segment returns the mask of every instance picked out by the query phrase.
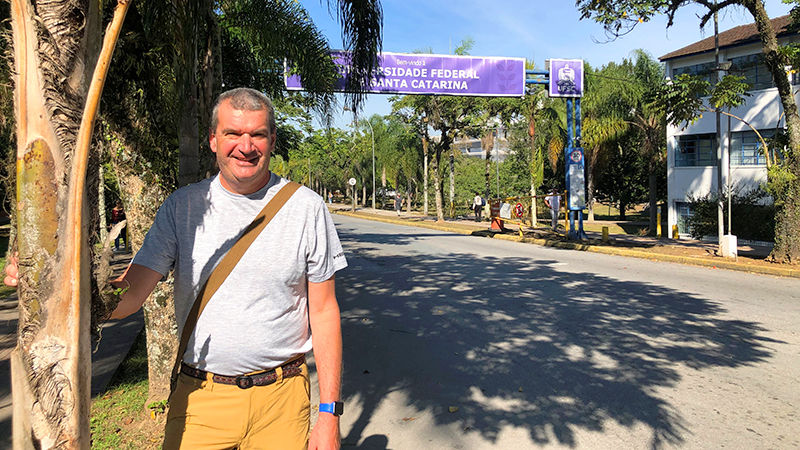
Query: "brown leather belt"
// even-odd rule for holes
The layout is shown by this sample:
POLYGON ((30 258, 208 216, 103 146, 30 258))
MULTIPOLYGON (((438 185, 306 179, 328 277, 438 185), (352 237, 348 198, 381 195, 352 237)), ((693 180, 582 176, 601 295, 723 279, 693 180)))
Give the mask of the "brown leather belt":
MULTIPOLYGON (((277 381, 278 376, 275 368, 271 370, 236 376, 215 374, 211 373, 213 382, 222 384, 235 385, 242 389, 247 389, 256 386, 264 386, 272 384, 277 381)), ((296 376, 302 373, 302 366, 305 362, 305 355, 299 358, 291 361, 280 366, 282 370, 282 377, 285 378, 296 376)), ((181 363, 181 373, 202 380, 207 380, 209 372, 181 363)))

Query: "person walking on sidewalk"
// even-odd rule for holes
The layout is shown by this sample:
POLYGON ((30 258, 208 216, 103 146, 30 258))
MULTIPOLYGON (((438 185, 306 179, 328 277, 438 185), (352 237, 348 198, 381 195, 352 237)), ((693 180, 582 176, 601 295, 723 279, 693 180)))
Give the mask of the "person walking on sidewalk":
POLYGON ((558 221, 558 217, 560 206, 560 196, 557 189, 553 188, 548 196, 545 197, 544 201, 546 205, 550 208, 551 218, 551 225, 553 230, 557 230, 558 221))
POLYGON ((474 197, 472 206, 474 213, 474 221, 480 221, 482 217, 482 210, 485 203, 483 199, 478 192, 475 192, 475 197, 474 197))
POLYGON ((403 200, 403 198, 399 191, 395 193, 394 203, 394 207, 397 215, 399 216, 401 215, 401 211, 403 200))
MULTIPOLYGON (((111 212, 111 222, 109 229, 113 227, 116 224, 126 219, 126 215, 121 202, 117 201, 111 212)), ((115 251, 120 251, 120 244, 123 244, 123 249, 127 249, 128 246, 127 241, 127 225, 126 225, 115 239, 114 243, 115 251)))
MULTIPOLYGON (((182 357, 181 371, 170 397, 163 449, 228 448, 337 449, 340 445, 339 425, 342 342, 339 308, 335 293, 334 273, 348 265, 324 199, 306 187, 299 187, 276 214, 249 246, 198 317, 182 357), (310 435, 309 377, 304 355, 313 348, 319 379, 320 415, 310 435)), ((124 292, 111 318, 123 318, 139 310, 158 282, 174 269, 176 317, 180 335, 194 301, 212 271, 268 202, 290 183, 269 171, 269 162, 277 135, 272 100, 254 89, 240 88, 222 93, 212 111, 209 143, 221 172, 215 177, 181 188, 168 197, 159 210, 154 223, 126 273, 112 284, 124 292)), ((16 285, 17 265, 10 261, 5 282, 16 285)))

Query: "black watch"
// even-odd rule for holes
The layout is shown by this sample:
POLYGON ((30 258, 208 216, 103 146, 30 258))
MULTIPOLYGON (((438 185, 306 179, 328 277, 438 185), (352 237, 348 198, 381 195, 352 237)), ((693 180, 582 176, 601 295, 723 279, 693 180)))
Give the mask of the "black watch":
POLYGON ((344 406, 343 402, 337 401, 336 402, 324 403, 320 403, 319 407, 319 411, 329 413, 335 416, 340 416, 343 414, 343 410, 344 406))

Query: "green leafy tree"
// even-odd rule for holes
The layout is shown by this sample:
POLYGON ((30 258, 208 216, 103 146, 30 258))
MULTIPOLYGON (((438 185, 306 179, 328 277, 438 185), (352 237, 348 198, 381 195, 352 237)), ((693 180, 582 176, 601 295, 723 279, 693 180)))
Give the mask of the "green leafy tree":
MULTIPOLYGON (((776 208, 775 244, 770 258, 775 261, 796 264, 800 259, 800 117, 790 84, 783 67, 800 62, 800 51, 797 46, 782 46, 778 44, 776 32, 767 14, 762 0, 728 0, 712 3, 705 0, 686 1, 640 0, 575 0, 582 17, 602 23, 611 38, 616 38, 627 33, 639 23, 648 21, 656 15, 666 14, 668 18, 668 27, 672 25, 675 13, 687 4, 694 4, 704 8, 699 25, 704 26, 719 11, 732 7, 742 7, 753 17, 762 46, 765 65, 772 75, 786 118, 788 144, 783 151, 782 158, 768 168, 768 189, 774 200, 776 208)), ((793 4, 792 12, 793 22, 800 16, 800 0, 785 0, 785 3, 793 4)))
POLYGON ((585 64, 586 81, 585 96, 582 102, 582 132, 581 143, 585 152, 587 194, 587 203, 589 211, 589 220, 594 220, 594 201, 595 179, 600 164, 608 158, 607 153, 616 151, 619 139, 624 135, 628 128, 626 120, 629 109, 631 90, 625 83, 630 67, 629 61, 625 61, 621 64, 612 62, 596 70, 585 64))
MULTIPOLYGON (((584 144, 587 148, 588 178, 589 192, 592 197, 595 177, 602 165, 617 156, 617 148, 620 138, 629 141, 628 133, 638 133, 636 149, 649 164, 648 184, 650 207, 650 232, 656 233, 656 217, 659 188, 659 180, 665 180, 664 166, 666 154, 666 122, 663 110, 654 105, 666 85, 661 65, 642 50, 636 50, 634 59, 625 59, 620 63, 610 63, 598 70, 588 72, 586 106, 587 116, 584 144), (609 151, 613 155, 605 155, 609 151)), ((593 209, 590 209, 590 220, 593 219, 593 209)))
POLYGON ((630 205, 642 202, 647 198, 647 182, 648 164, 639 149, 643 144, 641 135, 633 130, 614 142, 614 148, 604 154, 603 170, 598 172, 597 189, 597 196, 619 207, 619 220, 627 220, 627 211, 630 205))
MULTIPOLYGON (((407 95, 400 97, 394 97, 390 99, 393 105, 393 112, 404 118, 407 123, 414 124, 415 128, 421 137, 425 164, 428 160, 427 155, 431 141, 428 134, 428 127, 439 132, 439 140, 433 143, 434 150, 431 161, 435 188, 435 202, 437 213, 437 220, 444 221, 444 214, 442 192, 442 180, 440 172, 441 157, 443 153, 448 155, 449 161, 450 185, 450 215, 454 212, 455 155, 454 140, 468 125, 474 119, 471 115, 478 100, 471 97, 427 95, 407 95)), ((454 53, 463 55, 467 54, 474 44, 472 38, 466 38, 460 42, 454 53)), ((431 48, 414 52, 417 53, 432 53, 431 48)), ((425 194, 425 212, 427 215, 427 194, 425 194)))

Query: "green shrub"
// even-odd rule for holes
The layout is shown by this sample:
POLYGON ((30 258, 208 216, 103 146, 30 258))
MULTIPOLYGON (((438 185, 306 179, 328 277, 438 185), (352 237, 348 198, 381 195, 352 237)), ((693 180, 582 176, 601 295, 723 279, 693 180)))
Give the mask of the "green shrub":
MULTIPOLYGON (((738 239, 768 241, 774 241, 775 217, 775 209, 767 192, 760 188, 756 188, 745 192, 734 189, 731 200, 732 232, 738 239)), ((717 194, 713 193, 701 197, 691 198, 689 202, 692 213, 687 222, 692 237, 698 239, 704 236, 716 236, 718 231, 717 206, 717 194)), ((726 228, 728 214, 727 199, 724 199, 724 213, 726 228)))

